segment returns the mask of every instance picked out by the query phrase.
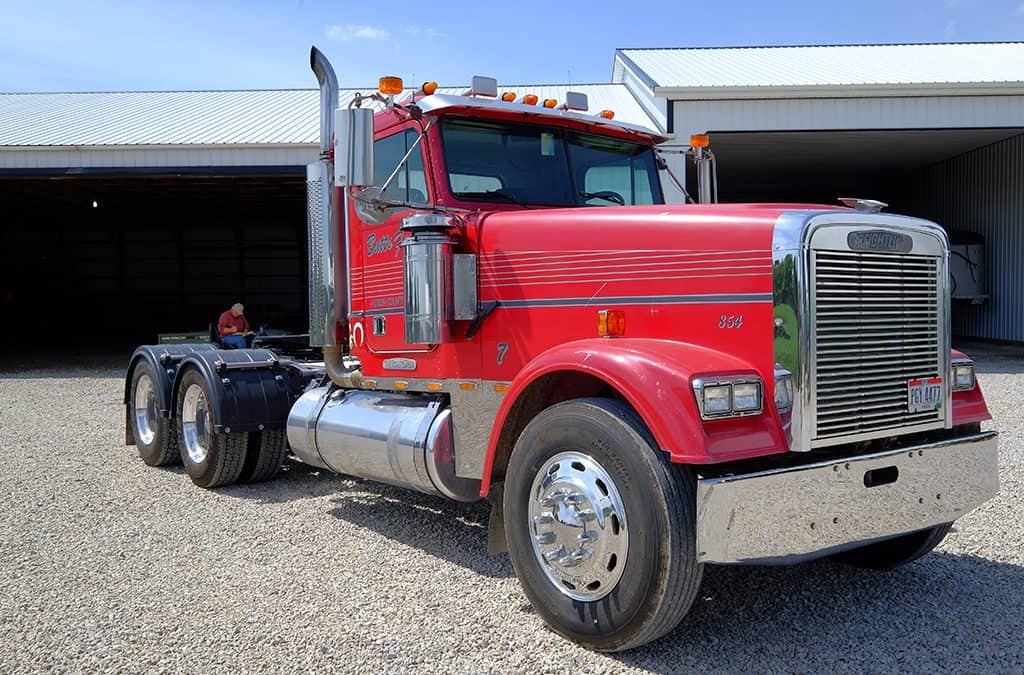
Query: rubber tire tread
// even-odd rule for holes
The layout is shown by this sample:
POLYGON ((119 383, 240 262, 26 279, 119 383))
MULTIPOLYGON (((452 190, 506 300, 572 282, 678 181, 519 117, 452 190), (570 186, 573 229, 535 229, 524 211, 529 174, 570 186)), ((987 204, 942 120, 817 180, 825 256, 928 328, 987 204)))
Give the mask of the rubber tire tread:
POLYGON ((239 478, 241 482, 253 483, 270 480, 279 475, 288 450, 286 434, 283 429, 266 430, 256 433, 249 433, 249 445, 244 465, 239 478))
MULTIPOLYGON (((249 435, 246 431, 232 433, 213 433, 211 446, 207 452, 206 469, 200 473, 195 472, 197 467, 188 457, 184 442, 180 444, 180 455, 190 479, 198 486, 208 489, 236 483, 240 476, 248 453, 249 435)), ((210 388, 199 370, 191 369, 182 376, 179 385, 180 389, 177 399, 177 433, 183 440, 182 425, 183 421, 182 410, 185 398, 184 393, 191 384, 200 383, 209 401, 211 397, 210 388)), ((211 423, 215 426, 216 420, 211 418, 211 423)))
POLYGON ((888 570, 913 562, 930 552, 947 536, 954 523, 946 523, 924 530, 918 531, 837 554, 833 558, 841 563, 865 569, 888 570))
POLYGON ((132 431, 139 456, 150 467, 160 467, 181 464, 181 459, 178 439, 177 426, 172 419, 162 418, 158 419, 154 442, 149 449, 143 447, 139 439, 138 430, 135 426, 135 391, 141 374, 147 374, 156 387, 156 376, 147 362, 139 362, 132 373, 131 388, 129 402, 129 422, 132 426, 132 431))
MULTIPOLYGON (((669 540, 668 550, 669 568, 662 585, 652 591, 661 596, 652 618, 635 632, 619 639, 582 640, 549 623, 555 632, 597 651, 613 652, 631 649, 663 637, 677 626, 689 610, 698 593, 704 568, 696 559, 696 477, 691 467, 671 462, 668 454, 659 448, 640 416, 627 404, 613 399, 601 398, 581 398, 560 403, 541 412, 524 430, 523 435, 535 424, 545 424, 545 418, 553 411, 564 406, 585 406, 599 409, 626 427, 627 431, 634 436, 638 448, 648 454, 647 463, 654 472, 658 486, 651 486, 651 499, 659 498, 659 506, 667 516, 669 540)), ((513 475, 512 466, 506 477, 505 495, 514 494, 514 489, 510 490, 509 477, 513 475)), ((519 445, 518 440, 510 461, 514 462, 519 445)), ((532 549, 522 554, 533 556, 532 549)), ((547 592, 558 592, 554 588, 547 592)), ((506 508, 506 518, 510 511, 506 508)))

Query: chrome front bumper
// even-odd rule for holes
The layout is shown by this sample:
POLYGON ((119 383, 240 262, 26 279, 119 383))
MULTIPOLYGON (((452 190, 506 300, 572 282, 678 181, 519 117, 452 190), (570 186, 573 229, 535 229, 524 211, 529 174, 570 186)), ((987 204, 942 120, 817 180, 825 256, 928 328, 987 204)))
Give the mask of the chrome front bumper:
POLYGON ((697 494, 697 533, 698 561, 714 563, 787 563, 822 556, 866 543, 953 521, 998 494, 997 433, 987 432, 971 436, 868 455, 795 467, 699 480, 697 494))

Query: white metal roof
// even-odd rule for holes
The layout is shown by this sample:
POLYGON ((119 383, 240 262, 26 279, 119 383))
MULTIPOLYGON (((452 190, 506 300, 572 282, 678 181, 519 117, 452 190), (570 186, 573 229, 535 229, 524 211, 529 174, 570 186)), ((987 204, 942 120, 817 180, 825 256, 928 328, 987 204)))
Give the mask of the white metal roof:
POLYGON ((621 49, 616 52, 616 80, 621 80, 621 64, 628 66, 656 93, 676 93, 687 89, 706 93, 710 90, 781 88, 892 88, 977 88, 987 86, 994 89, 1024 86, 1024 42, 970 43, 711 48, 621 49))
MULTIPOLYGON (((0 94, 0 147, 137 146, 306 145, 318 143, 319 130, 319 95, 317 89, 301 90, 197 91, 0 94)), ((630 92, 622 84, 598 84, 594 85, 546 85, 502 86, 499 91, 508 90, 562 100, 567 90, 587 93, 592 111, 610 108, 616 112, 616 120, 652 128, 653 124, 630 92)), ((355 91, 371 91, 376 88, 344 89, 339 97, 341 105, 346 105, 355 91)), ((440 89, 445 93, 462 93, 463 87, 440 89)))

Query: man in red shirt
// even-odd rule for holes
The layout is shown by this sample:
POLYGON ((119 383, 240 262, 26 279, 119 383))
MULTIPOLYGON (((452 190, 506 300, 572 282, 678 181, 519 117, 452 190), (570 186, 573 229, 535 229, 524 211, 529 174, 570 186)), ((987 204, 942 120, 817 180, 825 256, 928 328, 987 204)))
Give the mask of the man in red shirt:
POLYGON ((254 335, 250 330, 249 324, 243 313, 245 307, 240 303, 236 303, 231 308, 220 315, 218 322, 218 331, 221 341, 226 347, 243 348, 250 346, 254 335))

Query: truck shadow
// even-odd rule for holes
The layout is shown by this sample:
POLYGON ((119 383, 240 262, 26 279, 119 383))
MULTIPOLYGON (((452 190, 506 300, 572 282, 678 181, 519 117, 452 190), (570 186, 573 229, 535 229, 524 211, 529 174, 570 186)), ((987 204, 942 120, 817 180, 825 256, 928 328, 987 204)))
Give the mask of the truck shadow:
POLYGON ((1024 567, 973 556, 939 551, 901 569, 885 572, 865 571, 822 560, 792 567, 706 567, 702 588, 690 612, 673 632, 655 643, 614 657, 623 664, 653 672, 674 672, 691 669, 712 672, 759 669, 757 664, 775 663, 784 670, 807 668, 816 671, 1004 671, 1019 668, 1024 656, 1024 595, 1007 590, 1024 588, 1024 567))
POLYGON ((334 517, 377 533, 391 540, 416 548, 433 556, 462 566, 484 576, 495 578, 508 578, 514 575, 512 567, 507 555, 487 556, 487 530, 490 508, 487 502, 458 503, 372 482, 348 481, 332 501, 334 507, 328 512, 334 517))

